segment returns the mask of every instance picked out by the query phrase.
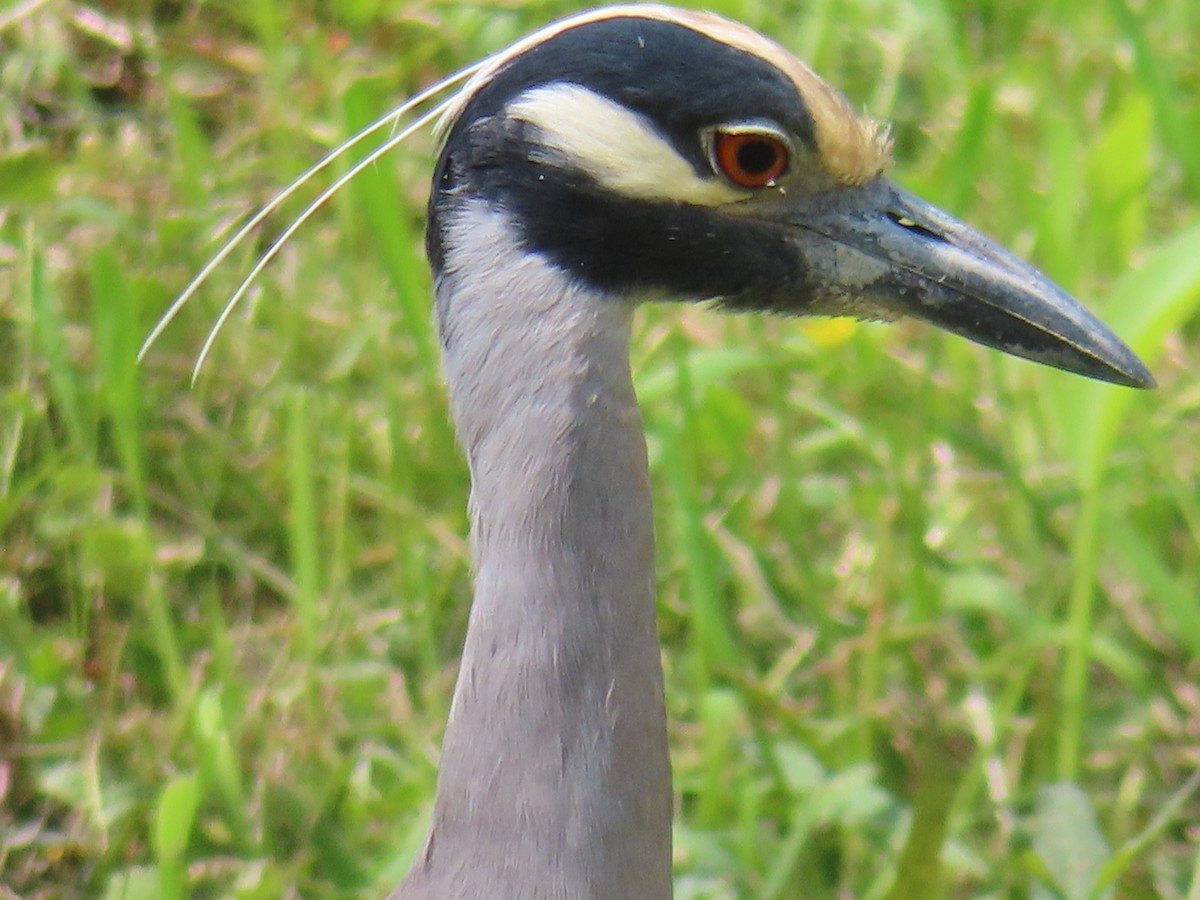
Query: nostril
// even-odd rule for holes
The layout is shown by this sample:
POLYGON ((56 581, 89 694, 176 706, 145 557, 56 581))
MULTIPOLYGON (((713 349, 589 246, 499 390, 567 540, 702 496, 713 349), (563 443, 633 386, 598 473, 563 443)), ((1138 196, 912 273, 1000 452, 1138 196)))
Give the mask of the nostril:
POLYGON ((922 237, 942 243, 948 243, 942 235, 922 225, 915 220, 901 213, 888 210, 887 215, 892 222, 909 231, 922 237))

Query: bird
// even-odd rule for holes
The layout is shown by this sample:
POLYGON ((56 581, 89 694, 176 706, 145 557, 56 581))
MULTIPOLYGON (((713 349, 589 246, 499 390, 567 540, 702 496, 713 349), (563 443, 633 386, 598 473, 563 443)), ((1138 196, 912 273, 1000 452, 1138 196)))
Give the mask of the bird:
MULTIPOLYGON (((640 303, 710 303, 727 312, 917 319, 1000 351, 1095 379, 1141 389, 1155 386, 1148 368, 1114 333, 1048 277, 951 215, 904 190, 887 175, 893 156, 889 133, 780 45, 748 27, 718 16, 660 5, 621 5, 594 9, 551 24, 398 107, 368 132, 456 84, 455 92, 410 127, 438 120, 439 147, 428 204, 426 250, 434 275, 435 312, 452 419, 468 463, 474 594, 442 748, 432 818, 426 840, 391 900, 669 900, 672 896, 672 780, 656 609, 652 504, 644 430, 630 370, 631 321, 640 303)), ((407 128, 332 185, 322 199, 409 133, 407 128)), ((194 283, 163 318, 151 341, 195 288, 194 283)))

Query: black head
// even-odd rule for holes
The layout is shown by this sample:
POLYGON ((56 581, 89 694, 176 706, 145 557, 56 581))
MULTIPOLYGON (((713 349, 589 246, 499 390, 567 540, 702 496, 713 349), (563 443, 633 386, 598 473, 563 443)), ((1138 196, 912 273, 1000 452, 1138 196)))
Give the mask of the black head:
POLYGON ((471 80, 448 112, 431 198, 427 246, 436 272, 447 266, 446 224, 465 203, 484 203, 507 214, 519 244, 595 290, 618 299, 716 300, 728 308, 889 318, 911 315, 1008 352, 1098 378, 1142 387, 1154 382, 1140 361, 1094 317, 1044 276, 958 221, 899 189, 882 175, 890 161, 890 142, 878 124, 855 113, 842 96, 782 48, 751 30, 715 16, 654 6, 633 6, 594 11, 550 26, 499 54, 471 80))

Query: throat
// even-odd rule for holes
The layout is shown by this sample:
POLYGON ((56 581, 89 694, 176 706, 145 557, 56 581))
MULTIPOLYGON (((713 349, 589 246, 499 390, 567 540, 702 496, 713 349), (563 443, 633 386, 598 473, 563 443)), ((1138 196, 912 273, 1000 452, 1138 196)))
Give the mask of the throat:
POLYGON ((519 250, 504 216, 468 205, 445 225, 446 267, 439 280, 438 302, 453 417, 472 469, 471 528, 476 584, 460 672, 444 742, 433 826, 423 855, 410 875, 411 895, 449 898, 510 897, 665 900, 670 897, 671 789, 654 591, 652 514, 644 436, 629 369, 631 304, 575 286, 556 268, 519 250))

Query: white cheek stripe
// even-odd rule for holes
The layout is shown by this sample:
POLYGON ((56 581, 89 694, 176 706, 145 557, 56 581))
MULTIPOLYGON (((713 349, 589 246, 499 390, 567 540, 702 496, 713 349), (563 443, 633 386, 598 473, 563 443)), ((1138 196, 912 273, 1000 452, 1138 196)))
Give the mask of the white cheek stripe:
POLYGON ((562 82, 529 89, 507 105, 507 114, 536 127, 538 140, 550 152, 545 159, 551 164, 558 162, 583 171, 608 190, 631 199, 681 202, 695 205, 716 206, 746 199, 750 194, 714 177, 705 178, 638 114, 580 85, 562 82))

